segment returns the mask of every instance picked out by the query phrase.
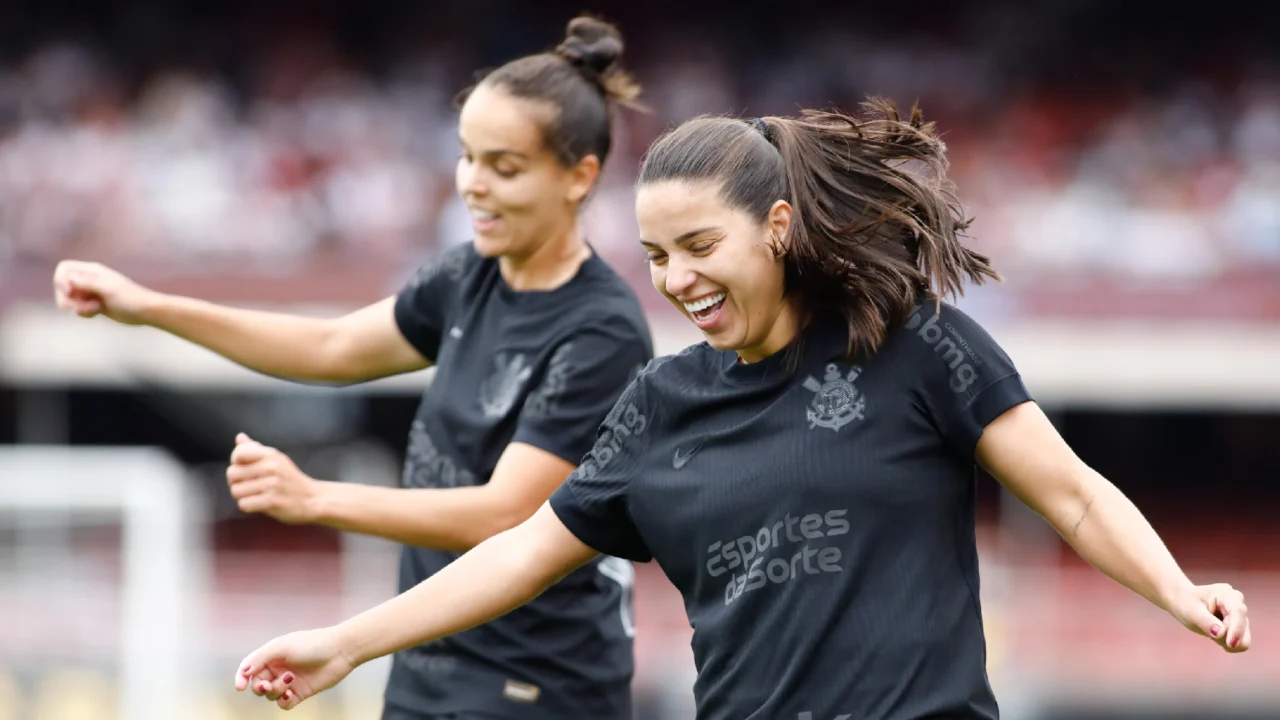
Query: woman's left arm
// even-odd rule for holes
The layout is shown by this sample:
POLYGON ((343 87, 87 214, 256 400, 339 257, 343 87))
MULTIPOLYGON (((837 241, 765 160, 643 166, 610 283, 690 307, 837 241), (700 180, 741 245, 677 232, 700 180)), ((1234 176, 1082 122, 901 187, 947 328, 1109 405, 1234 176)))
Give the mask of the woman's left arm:
POLYGON ((986 426, 975 450, 975 460, 1015 496, 1047 520, 1080 556, 1096 568, 1175 617, 1186 627, 1212 639, 1229 652, 1244 652, 1252 643, 1244 595, 1227 584, 1194 585, 1186 576, 1145 517, 1121 491, 1075 455, 1036 403, 1027 401, 1003 413, 986 426))

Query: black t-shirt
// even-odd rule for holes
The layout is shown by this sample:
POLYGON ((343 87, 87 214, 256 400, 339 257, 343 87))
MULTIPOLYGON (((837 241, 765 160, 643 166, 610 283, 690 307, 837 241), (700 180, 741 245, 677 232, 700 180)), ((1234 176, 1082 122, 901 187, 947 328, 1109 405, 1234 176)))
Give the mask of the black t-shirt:
MULTIPOLYGON (((499 458, 511 441, 531 444, 576 464, 592 446, 596 431, 628 383, 654 355, 648 327, 635 294, 609 266, 593 254, 569 282, 551 291, 515 292, 502 280, 496 259, 481 258, 468 243, 448 249, 426 264, 398 296, 394 314, 404 337, 437 366, 435 378, 422 399, 410 432, 402 486, 410 488, 449 488, 487 483, 499 458)), ((576 717, 629 719, 633 652, 630 594, 635 571, 629 562, 606 556, 580 569, 525 606, 486 625, 395 655, 387 692, 387 703, 422 712, 482 711, 524 720, 576 717)), ((401 554, 400 592, 431 576, 459 556, 455 553, 407 546, 401 554)))
POLYGON ((614 407, 592 451, 550 501, 561 519, 581 540, 604 553, 639 561, 655 559, 682 594, 692 627, 698 720, 901 720, 931 718, 992 719, 999 714, 986 674, 974 521, 975 447, 987 422, 1030 398, 1010 359, 974 321, 948 304, 936 315, 931 300, 890 336, 878 352, 855 363, 842 360, 848 334, 839 322, 815 322, 803 336, 796 370, 788 371, 784 352, 750 365, 702 344, 651 362, 614 407))

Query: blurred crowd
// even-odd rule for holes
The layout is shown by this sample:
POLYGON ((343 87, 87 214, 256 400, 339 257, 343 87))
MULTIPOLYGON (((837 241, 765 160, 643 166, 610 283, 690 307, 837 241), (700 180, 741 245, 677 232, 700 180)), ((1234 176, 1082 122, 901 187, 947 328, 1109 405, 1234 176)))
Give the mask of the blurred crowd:
MULTIPOLYGON (((128 83, 107 54, 68 40, 44 43, 0 68, 0 265, 49 262, 68 255, 113 260, 140 258, 184 268, 251 265, 279 272, 325 252, 411 265, 442 245, 468 239, 470 221, 452 189, 457 148, 453 96, 470 78, 472 58, 443 46, 425 45, 371 73, 329 51, 321 37, 281 41, 253 62, 249 84, 204 69, 164 68, 128 83)), ((647 281, 635 240, 630 185, 641 152, 658 131, 696 113, 785 113, 803 104, 851 106, 867 94, 886 95, 906 105, 917 99, 945 133, 960 195, 975 218, 971 244, 990 253, 1015 287, 1109 278, 1135 286, 1206 283, 1241 273, 1280 272, 1280 75, 1257 63, 1220 77, 1184 76, 1158 87, 1011 86, 998 54, 940 40, 871 39, 837 27, 807 33, 765 61, 744 64, 714 40, 691 43, 671 29, 658 51, 633 59, 633 69, 645 83, 652 114, 623 116, 616 153, 586 215, 593 244, 639 285, 647 281)))

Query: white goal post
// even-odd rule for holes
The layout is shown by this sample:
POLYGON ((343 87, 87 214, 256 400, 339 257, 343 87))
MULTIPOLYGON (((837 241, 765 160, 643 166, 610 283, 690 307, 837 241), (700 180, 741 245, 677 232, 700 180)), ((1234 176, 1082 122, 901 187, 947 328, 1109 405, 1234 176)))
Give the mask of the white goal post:
POLYGON ((0 446, 0 525, 37 521, 41 516, 79 520, 110 519, 122 527, 120 622, 118 666, 119 717, 134 720, 169 720, 180 713, 188 680, 205 676, 202 653, 188 650, 203 647, 207 616, 201 604, 207 596, 210 569, 207 542, 208 509, 200 490, 177 460, 158 448, 0 446))

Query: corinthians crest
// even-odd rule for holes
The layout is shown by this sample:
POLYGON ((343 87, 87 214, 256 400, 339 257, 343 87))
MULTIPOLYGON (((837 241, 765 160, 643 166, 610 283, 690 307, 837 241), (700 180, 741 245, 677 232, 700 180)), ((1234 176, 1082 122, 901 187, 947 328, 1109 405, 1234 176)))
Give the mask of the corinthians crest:
POLYGON ((852 383, 861 373, 861 367, 852 366, 847 374, 842 374, 836 363, 831 363, 826 366, 825 380, 821 382, 811 376, 804 381, 803 387, 816 394, 806 412, 810 430, 821 427, 837 431, 855 419, 863 419, 866 403, 864 398, 852 383))
POLYGON ((495 372, 480 386, 479 401, 485 416, 491 418, 503 416, 512 408, 533 371, 532 367, 527 361, 523 353, 511 355, 500 353, 494 358, 495 372))

